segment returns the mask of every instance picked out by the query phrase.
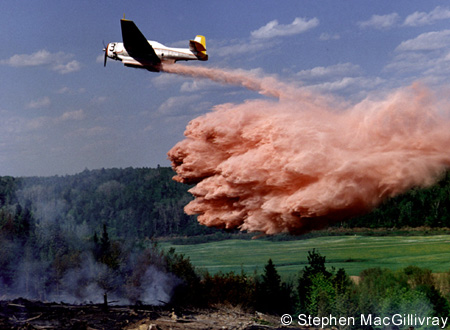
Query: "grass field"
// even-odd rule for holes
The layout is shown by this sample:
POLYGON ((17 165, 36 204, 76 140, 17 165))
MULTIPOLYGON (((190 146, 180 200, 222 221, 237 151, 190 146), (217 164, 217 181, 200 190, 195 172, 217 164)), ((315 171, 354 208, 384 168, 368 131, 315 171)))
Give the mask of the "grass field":
POLYGON ((375 267, 397 269, 412 265, 430 269, 434 272, 445 272, 450 270, 450 235, 426 236, 384 236, 380 237, 356 236, 342 236, 322 237, 293 241, 273 242, 261 239, 251 240, 229 240, 191 245, 173 245, 166 242, 159 245, 164 248, 174 247, 177 252, 189 257, 191 261, 195 266, 206 269, 212 273, 233 271, 239 273, 243 270, 251 275, 256 269, 260 275, 270 257, 276 266, 278 271, 284 278, 296 275, 307 263, 308 251, 314 248, 321 254, 326 257, 327 267, 344 268, 349 275, 358 275, 364 269, 375 267))

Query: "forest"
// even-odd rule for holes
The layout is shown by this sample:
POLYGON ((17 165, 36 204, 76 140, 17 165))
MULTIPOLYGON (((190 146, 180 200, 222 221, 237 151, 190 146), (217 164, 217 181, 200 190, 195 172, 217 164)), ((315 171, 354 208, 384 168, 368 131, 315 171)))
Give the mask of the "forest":
POLYGON ((368 214, 356 217, 340 224, 341 226, 348 227, 383 228, 422 227, 450 227, 450 172, 446 172, 436 184, 426 188, 414 188, 404 194, 395 197, 387 200, 381 205, 368 214))
POLYGON ((102 229, 103 224, 107 224, 110 236, 125 239, 141 239, 164 236, 188 236, 209 233, 208 228, 198 225, 195 217, 187 216, 183 211, 183 207, 193 197, 186 191, 190 188, 172 180, 174 173, 171 168, 159 167, 155 169, 146 168, 104 169, 91 171, 87 170, 75 175, 47 177, 28 177, 22 178, 0 177, 0 227, 10 217, 16 217, 15 221, 26 221, 39 224, 39 228, 57 225, 63 229, 74 232, 99 233, 102 229))
MULTIPOLYGON (((224 303, 272 313, 286 313, 303 312, 316 315, 335 313, 355 314, 366 313, 385 314, 395 310, 401 313, 414 306, 413 310, 425 315, 449 315, 450 274, 445 274, 438 283, 429 270, 410 266, 398 271, 376 268, 363 271, 358 283, 352 282, 343 269, 327 269, 324 258, 317 250, 310 251, 307 266, 299 270, 298 277, 285 282, 277 273, 276 267, 270 259, 261 274, 220 273, 212 275, 206 271, 196 269, 185 256, 177 254, 175 250, 162 251, 155 242, 154 238, 190 236, 199 238, 218 232, 197 224, 195 217, 184 215, 183 206, 192 198, 188 192, 189 187, 173 181, 174 172, 169 168, 159 167, 154 169, 142 168, 87 170, 75 175, 25 178, 0 177, 0 298, 7 299, 19 296, 43 301, 90 302, 101 302, 106 293, 110 300, 125 304, 146 303, 156 305, 166 304, 203 306, 224 303)), ((336 225, 341 227, 392 228, 427 226, 432 227, 449 227, 450 176, 447 172, 437 184, 425 189, 416 188, 403 195, 386 201, 378 208, 370 213, 336 225)))
MULTIPOLYGON (((171 168, 158 166, 157 168, 136 168, 87 170, 75 175, 44 177, 0 177, 0 229, 13 219, 15 226, 29 226, 39 224, 34 230, 46 231, 47 227, 58 226, 63 230, 87 236, 95 232, 100 233, 104 224, 108 226, 109 235, 115 238, 139 240, 160 237, 202 236, 219 232, 198 224, 195 216, 187 216, 182 209, 192 198, 188 191, 190 187, 171 180, 175 174, 171 168)), ((427 188, 414 188, 402 195, 389 199, 370 213, 338 223, 336 227, 350 228, 359 227, 367 228, 438 227, 450 227, 450 173, 448 172, 434 185, 427 188)))

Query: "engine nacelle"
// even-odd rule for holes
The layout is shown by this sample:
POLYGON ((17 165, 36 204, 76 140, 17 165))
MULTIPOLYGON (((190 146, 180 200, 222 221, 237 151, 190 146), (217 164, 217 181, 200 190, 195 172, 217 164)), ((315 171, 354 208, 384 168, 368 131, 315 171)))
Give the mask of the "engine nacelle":
POLYGON ((128 54, 125 49, 123 45, 123 43, 113 42, 115 43, 110 43, 107 45, 106 52, 107 57, 108 57, 115 60, 122 60, 121 57, 124 56, 128 56, 128 54))

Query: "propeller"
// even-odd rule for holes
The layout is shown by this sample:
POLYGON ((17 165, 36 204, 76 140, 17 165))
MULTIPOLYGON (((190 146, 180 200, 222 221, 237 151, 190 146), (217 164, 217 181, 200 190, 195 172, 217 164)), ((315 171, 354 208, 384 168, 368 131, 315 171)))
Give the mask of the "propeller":
POLYGON ((104 45, 103 51, 105 52, 104 59, 104 67, 106 67, 107 57, 108 59, 107 52, 107 44, 106 46, 103 40, 103 47, 104 45))

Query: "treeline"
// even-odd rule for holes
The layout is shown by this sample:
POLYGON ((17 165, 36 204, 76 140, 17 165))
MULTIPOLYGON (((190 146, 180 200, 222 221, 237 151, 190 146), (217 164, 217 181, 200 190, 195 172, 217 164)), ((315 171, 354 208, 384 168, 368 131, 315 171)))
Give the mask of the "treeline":
POLYGON ((387 200, 377 208, 368 214, 354 218, 338 225, 345 227, 384 228, 421 227, 421 226, 432 227, 450 227, 450 173, 448 170, 439 182, 427 188, 414 188, 404 194, 395 197, 387 200))
MULTIPOLYGON (((200 277, 189 287, 198 290, 195 295, 190 295, 190 301, 203 306, 225 303, 253 310, 281 315, 286 314, 294 315, 303 314, 318 317, 355 317, 355 326, 342 327, 337 324, 329 324, 345 329, 361 329, 361 315, 385 318, 391 318, 396 314, 404 315, 413 314, 417 317, 446 317, 450 312, 450 273, 441 274, 439 281, 428 269, 411 266, 395 271, 379 268, 372 268, 363 271, 357 281, 352 281, 343 269, 330 269, 326 267, 326 258, 316 251, 308 251, 308 264, 301 270, 296 278, 286 282, 281 279, 273 262, 269 260, 262 274, 252 276, 232 273, 211 275, 207 273, 200 277)), ((430 328, 431 322, 422 327, 416 323, 415 328, 430 328)))
POLYGON ((171 180, 174 174, 171 168, 159 167, 155 169, 146 168, 106 169, 87 171, 74 175, 47 177, 30 177, 22 178, 0 177, 0 227, 5 223, 7 216, 16 217, 16 206, 32 214, 31 221, 45 227, 58 223, 61 227, 74 232, 101 231, 103 224, 107 224, 111 237, 127 239, 141 239, 164 236, 192 236, 213 233, 211 229, 198 224, 195 217, 186 215, 182 208, 193 198, 187 191, 190 187, 171 180))
MULTIPOLYGON (((201 242, 207 239, 223 239, 231 235, 198 224, 195 216, 187 216, 182 209, 193 198, 187 191, 190 186, 177 183, 171 179, 175 174, 171 168, 159 167, 155 169, 148 168, 104 169, 91 171, 87 170, 75 175, 47 177, 28 177, 24 178, 0 177, 0 227, 6 225, 8 218, 18 217, 17 212, 27 214, 32 228, 35 223, 42 230, 56 223, 65 230, 84 234, 101 231, 103 224, 107 224, 111 237, 138 240, 156 237, 199 237, 193 240, 201 242)), ((450 175, 448 171, 437 184, 425 189, 415 188, 404 194, 388 200, 370 213, 339 223, 336 227, 351 228, 359 227, 372 228, 435 227, 450 227, 450 175)))

